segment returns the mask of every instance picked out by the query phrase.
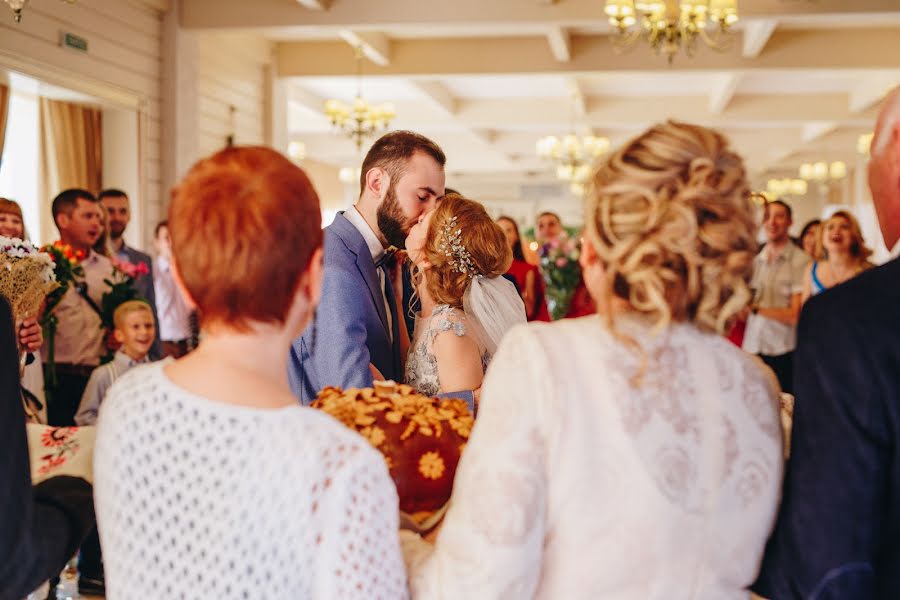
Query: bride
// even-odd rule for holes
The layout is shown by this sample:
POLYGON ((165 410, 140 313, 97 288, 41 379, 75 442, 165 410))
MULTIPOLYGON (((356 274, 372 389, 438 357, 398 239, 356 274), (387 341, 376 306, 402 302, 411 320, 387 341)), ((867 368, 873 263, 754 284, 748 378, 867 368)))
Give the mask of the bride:
POLYGON ((421 304, 406 365, 405 381, 426 395, 479 390, 489 361, 506 331, 514 325, 526 322, 524 306, 514 285, 503 277, 512 259, 510 248, 503 232, 479 203, 450 194, 442 200, 436 209, 423 215, 411 230, 405 245, 413 268, 413 283, 421 304))

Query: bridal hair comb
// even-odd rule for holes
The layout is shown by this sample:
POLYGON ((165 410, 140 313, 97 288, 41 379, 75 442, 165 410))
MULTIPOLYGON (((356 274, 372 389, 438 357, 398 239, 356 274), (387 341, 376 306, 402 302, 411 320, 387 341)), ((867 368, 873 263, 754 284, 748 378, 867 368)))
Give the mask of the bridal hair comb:
POLYGON ((479 274, 471 255, 461 241, 461 229, 456 226, 457 222, 457 217, 453 216, 445 222, 441 228, 442 238, 438 246, 438 251, 448 257, 450 265, 459 272, 472 278, 479 274))

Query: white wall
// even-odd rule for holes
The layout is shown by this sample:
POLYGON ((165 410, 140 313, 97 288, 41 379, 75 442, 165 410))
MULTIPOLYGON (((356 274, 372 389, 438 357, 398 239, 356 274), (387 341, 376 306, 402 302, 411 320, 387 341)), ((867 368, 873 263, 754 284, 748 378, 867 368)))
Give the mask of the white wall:
MULTIPOLYGON (((133 232, 149 243, 153 225, 159 213, 161 196, 160 181, 161 152, 160 144, 161 85, 161 12, 139 2, 123 0, 79 0, 74 4, 50 0, 35 0, 26 4, 21 23, 16 25, 5 2, 0 5, 0 66, 95 97, 110 108, 141 110, 140 185, 132 192, 132 201, 144 216, 142 227, 133 232), (88 40, 88 53, 81 53, 60 47, 62 32, 73 33, 88 40)), ((41 200, 49 204, 49 198, 41 200)))
POLYGON ((126 243, 132 246, 149 247, 149 242, 143 245, 141 237, 144 210, 140 203, 133 200, 134 191, 140 189, 139 120, 136 111, 117 109, 103 109, 102 114, 102 138, 103 156, 102 187, 119 189, 129 194, 131 213, 131 223, 125 233, 126 243))
POLYGON ((224 147, 228 136, 233 133, 235 145, 262 145, 270 142, 266 124, 269 114, 269 79, 267 70, 271 62, 272 45, 260 36, 228 34, 196 34, 197 44, 197 96, 198 158, 208 155, 224 147))

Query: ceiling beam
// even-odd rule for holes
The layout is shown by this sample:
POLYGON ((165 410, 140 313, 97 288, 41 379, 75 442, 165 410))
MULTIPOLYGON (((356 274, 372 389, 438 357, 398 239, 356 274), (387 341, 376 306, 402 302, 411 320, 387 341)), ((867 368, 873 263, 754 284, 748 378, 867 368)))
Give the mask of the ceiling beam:
POLYGON ((327 11, 332 0, 297 0, 298 3, 304 7, 311 10, 322 11, 327 11))
POLYGON ((851 112, 856 113, 866 110, 878 103, 895 87, 900 83, 900 76, 882 75, 884 76, 876 76, 859 82, 854 86, 849 98, 849 107, 851 112))
POLYGON ((549 30, 547 37, 551 52, 554 58, 561 63, 568 63, 571 59, 571 55, 570 38, 568 30, 562 27, 554 27, 549 30))
MULTIPOLYGON (((646 46, 639 46, 629 53, 617 54, 609 37, 593 35, 571 35, 570 42, 572 50, 570 62, 560 63, 547 52, 547 41, 544 37, 395 39, 391 41, 391 61, 378 74, 388 75, 433 77, 437 74, 485 74, 578 73, 602 71, 674 71, 666 68, 665 58, 657 56, 646 46)), ((831 71, 843 69, 899 69, 900 28, 859 28, 840 30, 776 30, 765 52, 755 58, 744 58, 738 47, 724 53, 702 48, 692 59, 682 55, 676 57, 674 70, 694 72, 708 70, 738 72, 763 69, 818 69, 831 71)), ((275 47, 279 74, 286 76, 328 76, 353 74, 353 66, 346 61, 339 42, 318 41, 314 42, 281 42, 275 47)))
POLYGON ((288 86, 288 102, 302 107, 318 114, 324 114, 324 109, 325 99, 303 88, 302 86, 294 84, 288 86))
MULTIPOLYGON (((312 30, 325 26, 352 29, 362 23, 376 30, 405 26, 419 28, 424 24, 457 24, 462 32, 474 25, 538 25, 546 27, 548 23, 567 27, 606 26, 606 16, 599 0, 568 0, 551 4, 518 0, 455 0, 451 2, 411 2, 407 0, 343 0, 331 3, 328 10, 299 11, 297 3, 284 0, 217 0, 181 0, 180 25, 192 29, 266 28, 271 30, 305 28, 312 30)), ((740 16, 744 20, 797 16, 848 15, 863 13, 889 13, 897 10, 896 0, 819 0, 815 2, 786 2, 782 0, 754 0, 740 3, 740 16)))
MULTIPOLYGON (((580 122, 612 137, 618 132, 634 133, 662 120, 671 119, 692 122, 733 132, 763 133, 791 129, 794 141, 799 143, 802 128, 811 122, 836 122, 840 128, 870 129, 877 114, 877 106, 860 113, 849 111, 846 93, 823 94, 760 95, 741 94, 733 99, 726 113, 717 115, 709 111, 707 97, 701 96, 622 97, 610 96, 587 98, 587 112, 580 122)), ((452 123, 447 123, 447 111, 421 99, 400 100, 394 101, 397 117, 393 125, 399 128, 423 129, 445 124, 466 129, 485 129, 504 131, 507 126, 527 123, 535 138, 549 133, 558 134, 570 128, 571 124, 568 99, 555 98, 456 98, 452 123)), ((289 99, 322 114, 322 100, 313 95, 292 89, 289 99)))
POLYGON ((447 88, 443 84, 438 81, 415 81, 411 83, 434 105, 450 116, 456 115, 457 110, 457 100, 447 88))
POLYGON ((745 21, 743 27, 743 40, 742 55, 746 58, 755 58, 759 56, 769 41, 777 26, 778 22, 774 19, 760 19, 745 21))
POLYGON ((801 141, 805 144, 810 143, 819 139, 838 128, 838 123, 831 121, 827 121, 825 122, 815 122, 809 123, 803 126, 801 141))
POLYGON ((719 76, 714 84, 709 100, 709 111, 714 114, 718 115, 722 114, 731 102, 740 84, 742 76, 738 73, 730 73, 719 76))
POLYGON ((372 31, 363 32, 345 29, 339 32, 340 37, 354 48, 360 48, 365 56, 370 60, 380 66, 385 67, 391 64, 391 41, 389 37, 383 33, 372 31))
POLYGON ((587 113, 587 98, 581 82, 576 77, 571 77, 567 79, 566 84, 575 114, 577 119, 583 119, 587 113))

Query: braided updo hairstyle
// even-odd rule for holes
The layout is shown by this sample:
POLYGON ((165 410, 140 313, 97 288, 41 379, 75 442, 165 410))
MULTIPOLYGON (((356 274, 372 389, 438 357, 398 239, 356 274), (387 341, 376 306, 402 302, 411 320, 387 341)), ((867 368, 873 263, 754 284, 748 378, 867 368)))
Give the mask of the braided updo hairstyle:
MULTIPOLYGON (((757 247, 753 206, 742 159, 729 148, 726 138, 709 128, 671 121, 652 127, 610 156, 594 174, 586 205, 586 235, 606 267, 607 300, 617 296, 627 302, 631 310, 648 318, 659 331, 673 322, 692 322, 703 330, 723 332, 737 312, 750 300, 749 280, 757 247)), ((612 328, 612 316, 607 314, 607 324, 612 328)))
POLYGON ((440 248, 447 234, 460 230, 460 242, 470 256, 476 273, 489 278, 502 275, 507 271, 512 261, 512 252, 505 235, 481 204, 456 194, 449 194, 442 199, 432 215, 423 250, 425 256, 431 266, 427 273, 426 285, 429 293, 436 303, 449 305, 457 308, 462 306, 464 293, 470 281, 470 275, 459 271, 453 264, 454 257, 446 255, 440 248))

